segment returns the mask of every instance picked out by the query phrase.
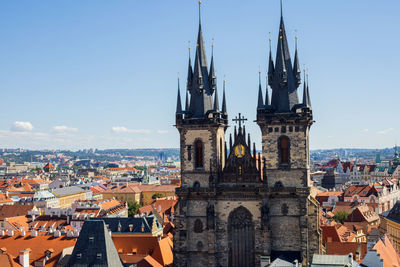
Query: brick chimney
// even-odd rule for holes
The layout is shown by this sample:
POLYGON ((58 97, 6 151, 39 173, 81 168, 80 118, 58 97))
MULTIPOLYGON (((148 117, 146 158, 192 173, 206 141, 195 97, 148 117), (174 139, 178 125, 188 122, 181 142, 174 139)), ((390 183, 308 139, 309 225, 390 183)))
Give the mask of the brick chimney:
POLYGON ((19 252, 19 263, 24 267, 29 267, 29 256, 30 250, 28 249, 26 249, 19 252))

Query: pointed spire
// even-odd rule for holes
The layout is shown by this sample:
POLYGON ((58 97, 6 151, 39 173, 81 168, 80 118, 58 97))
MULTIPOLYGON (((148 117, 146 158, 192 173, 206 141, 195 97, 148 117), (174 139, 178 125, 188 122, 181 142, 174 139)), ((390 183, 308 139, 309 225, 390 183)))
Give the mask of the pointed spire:
POLYGON ((186 89, 186 93, 185 106, 185 111, 189 111, 190 107, 189 99, 188 95, 188 91, 186 89))
POLYGON ((298 38, 296 35, 295 40, 295 55, 293 67, 293 73, 296 86, 299 86, 301 83, 301 72, 298 55, 297 42, 298 38))
MULTIPOLYGON (((195 59, 193 67, 193 71, 192 82, 190 92, 190 111, 187 115, 193 118, 205 118, 208 111, 213 111, 213 97, 212 95, 214 91, 211 87, 210 84, 207 61, 204 42, 202 33, 202 29, 201 20, 199 19, 199 26, 196 47, 195 59)), ((200 2, 199 4, 199 17, 200 19, 200 2)))
POLYGON ((309 94, 308 89, 308 78, 306 82, 306 75, 304 70, 304 75, 303 92, 303 105, 304 107, 308 107, 310 108, 311 106, 309 94))
POLYGON ((225 156, 225 163, 226 161, 228 156, 227 153, 227 143, 225 140, 224 145, 225 150, 224 148, 225 152, 224 150, 225 156))
POLYGON ((248 144, 249 150, 251 148, 251 144, 250 133, 248 133, 248 144))
POLYGON ((215 90, 216 88, 216 77, 215 73, 214 64, 213 52, 214 44, 212 44, 212 50, 211 61, 209 73, 209 82, 211 86, 211 90, 215 90))
POLYGON ((256 159, 256 146, 254 141, 253 146, 253 158, 256 159))
MULTIPOLYGON (((295 105, 299 104, 297 89, 298 85, 294 76, 292 62, 289 50, 283 16, 282 7, 281 10, 281 14, 279 31, 277 48, 274 69, 271 65, 274 63, 270 60, 269 73, 268 71, 269 78, 268 82, 272 90, 271 105, 275 112, 290 112, 295 105)), ((272 56, 270 52, 270 57, 272 60, 272 56)))
POLYGON ((266 90, 265 105, 268 106, 270 105, 270 103, 268 88, 268 75, 266 78, 266 90))
POLYGON ((222 113, 225 115, 227 115, 226 101, 225 92, 225 85, 226 81, 224 79, 223 84, 223 93, 222 108, 222 113))
MULTIPOLYGON (((246 138, 246 132, 245 125, 243 125, 242 132, 244 139, 246 138)), ((241 129, 242 128, 239 128, 239 132, 241 129)))
POLYGON ((193 72, 191 60, 190 51, 190 41, 188 42, 189 44, 188 48, 189 58, 188 66, 187 83, 187 90, 190 91, 192 86, 193 78, 193 72))
POLYGON ((232 139, 232 134, 230 134, 229 139, 229 147, 230 153, 232 150, 232 144, 233 146, 232 139))
POLYGON ((280 7, 281 17, 283 17, 283 11, 282 0, 280 0, 280 7))
POLYGON ((262 109, 264 105, 263 100, 262 92, 261 81, 261 72, 259 72, 259 85, 258 100, 258 104, 257 109, 262 109))
POLYGON ((215 88, 214 103, 214 112, 218 112, 219 110, 219 101, 217 88, 215 88))
POLYGON ((237 133, 237 129, 235 124, 234 129, 234 138, 236 142, 237 133))
MULTIPOLYGON (((284 29, 280 28, 280 32, 279 36, 277 53, 276 57, 275 72, 276 78, 281 87, 285 85, 287 82, 287 72, 285 56, 284 37, 284 29)), ((283 24, 283 18, 281 23, 283 24)))
POLYGON ((307 99, 309 107, 311 108, 311 102, 309 90, 309 86, 308 73, 307 75, 307 99))
POLYGON ((271 87, 273 83, 273 77, 274 79, 273 73, 274 75, 275 69, 273 59, 271 45, 271 38, 269 38, 269 58, 268 75, 268 80, 267 82, 271 87))
POLYGON ((182 110, 181 99, 180 92, 179 77, 178 80, 178 86, 177 101, 176 114, 182 114, 182 110))
POLYGON ((199 14, 199 24, 201 24, 201 1, 198 1, 199 9, 198 8, 199 14))

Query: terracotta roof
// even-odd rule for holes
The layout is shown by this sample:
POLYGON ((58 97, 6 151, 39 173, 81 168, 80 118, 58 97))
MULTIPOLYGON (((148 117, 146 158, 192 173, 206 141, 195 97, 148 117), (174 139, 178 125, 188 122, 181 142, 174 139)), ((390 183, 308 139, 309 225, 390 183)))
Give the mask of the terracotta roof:
POLYGON ((4 236, 0 238, 0 247, 5 247, 10 255, 12 255, 15 262, 19 262, 18 256, 20 251, 29 248, 31 251, 29 256, 30 264, 33 265, 35 261, 42 259, 48 249, 53 249, 54 251, 51 258, 46 262, 46 266, 56 266, 57 263, 62 251, 64 248, 74 246, 76 239, 74 238, 67 238, 65 237, 55 238, 52 236, 46 236, 40 235, 36 237, 27 236, 23 237, 19 235, 10 236, 4 236))
POLYGON ((16 231, 20 231, 25 230, 26 232, 29 228, 28 219, 26 216, 18 216, 14 217, 6 218, 5 221, 6 221, 12 226, 13 226, 16 231))
POLYGON ((6 218, 18 216, 24 216, 28 214, 28 211, 32 210, 34 207, 34 205, 4 205, 0 206, 0 220, 4 220, 6 218))
POLYGON ((169 237, 165 237, 159 241, 152 255, 153 258, 158 262, 165 266, 171 265, 173 262, 173 251, 172 253, 173 248, 169 239, 169 237))
POLYGON ((391 240, 388 235, 385 235, 384 241, 380 239, 374 246, 373 249, 377 251, 377 255, 378 253, 383 261, 383 266, 386 267, 400 267, 400 257, 395 248, 391 240))
POLYGON ((127 184, 119 186, 115 186, 111 188, 104 191, 103 193, 140 193, 143 191, 137 186, 140 184, 136 183, 131 183, 127 184))
POLYGON ((356 256, 359 251, 361 260, 366 254, 368 250, 367 249, 367 243, 347 242, 328 242, 326 245, 326 254, 333 255, 347 255, 352 252, 354 260, 358 260, 356 256))
POLYGON ((146 266, 160 267, 164 266, 162 265, 158 262, 152 257, 149 255, 147 256, 143 259, 143 260, 139 262, 137 266, 139 267, 146 266))
POLYGON ((158 238, 157 236, 150 236, 152 235, 144 236, 140 235, 116 234, 117 235, 112 235, 112 239, 115 246, 118 252, 124 254, 133 253, 133 252, 139 255, 149 255, 155 248, 157 246, 158 238))
POLYGON ((175 205, 177 204, 178 200, 157 199, 156 199, 147 205, 146 205, 139 209, 138 213, 141 214, 141 213, 145 213, 149 216, 152 212, 154 208, 155 209, 161 214, 166 213, 171 214, 169 213, 174 212, 175 205))
POLYGON ((137 186, 139 187, 141 191, 150 192, 175 192, 175 189, 179 186, 175 185, 142 185, 144 184, 137 186))
POLYGON ((14 261, 12 256, 6 252, 2 252, 4 253, 0 254, 0 266, 3 267, 18 267, 22 266, 14 261))

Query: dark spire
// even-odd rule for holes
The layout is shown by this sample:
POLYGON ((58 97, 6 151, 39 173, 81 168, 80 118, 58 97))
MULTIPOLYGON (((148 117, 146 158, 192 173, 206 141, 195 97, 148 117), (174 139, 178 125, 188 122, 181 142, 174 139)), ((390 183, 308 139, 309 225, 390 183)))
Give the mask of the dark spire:
MULTIPOLYGON (((307 82, 304 76, 304 80, 303 95, 303 106, 306 107, 311 108, 311 104, 310 99, 308 88, 308 80, 307 78, 307 82)), ((304 75, 305 77, 305 72, 304 75)))
POLYGON ((301 83, 301 71, 298 57, 297 40, 298 39, 296 35, 295 40, 295 55, 293 67, 293 74, 296 85, 299 86, 301 83))
MULTIPOLYGON (((278 47, 276 57, 275 72, 277 80, 281 86, 282 88, 287 82, 287 73, 286 62, 285 57, 286 59, 285 50, 286 50, 284 44, 284 36, 285 34, 283 26, 280 29, 280 31, 278 43, 278 47)), ((282 17, 281 25, 283 25, 283 19, 282 17)), ((290 54, 289 56, 289 61, 290 59, 290 54)), ((285 38, 286 40, 286 35, 285 38)))
POLYGON ((185 105, 185 111, 189 111, 190 107, 188 93, 187 89, 186 91, 186 98, 185 102, 186 100, 185 105))
POLYGON ((188 91, 191 90, 193 79, 193 71, 191 62, 190 49, 190 42, 189 40, 189 45, 188 49, 189 55, 188 70, 187 79, 187 89, 188 91))
POLYGON ((269 93, 268 90, 268 75, 266 78, 267 82, 266 80, 266 94, 265 101, 265 105, 268 106, 270 105, 269 93))
POLYGON ((253 144, 253 156, 255 160, 256 158, 256 146, 254 142, 253 144))
POLYGON ((273 77, 274 79, 273 73, 274 75, 275 69, 272 55, 271 42, 271 38, 269 38, 269 58, 268 75, 268 82, 267 82, 271 87, 273 83, 273 77))
POLYGON ((258 104, 257 109, 262 109, 264 105, 263 100, 262 92, 261 81, 261 72, 259 72, 259 85, 258 100, 258 104))
POLYGON ((215 88, 214 103, 214 112, 218 112, 219 110, 219 102, 217 88, 215 88))
POLYGON ((248 144, 249 150, 251 148, 251 144, 250 133, 248 133, 248 144))
POLYGON ((223 84, 223 93, 222 108, 222 114, 227 115, 226 101, 225 92, 225 85, 226 81, 224 79, 223 84))
POLYGON ((210 68, 209 75, 209 81, 211 88, 211 90, 215 90, 216 88, 216 78, 214 66, 213 51, 214 46, 212 43, 212 52, 210 68))
POLYGON ((230 134, 229 139, 229 149, 231 153, 232 150, 232 134, 230 134))
POLYGON ((200 17, 200 2, 199 4, 199 27, 197 39, 196 48, 195 60, 193 68, 192 83, 190 89, 190 105, 189 116, 197 118, 204 118, 207 112, 213 110, 213 100, 212 95, 214 91, 210 85, 209 75, 204 42, 202 32, 202 27, 200 17))
MULTIPOLYGON (((272 95, 271 104, 276 112, 286 112, 291 111, 294 106, 299 103, 297 93, 297 89, 298 85, 293 72, 292 62, 291 60, 283 17, 281 9, 281 14, 277 48, 276 57, 275 68, 269 67, 269 83, 272 89, 272 95)), ((270 57, 270 61, 269 65, 272 65, 271 54, 270 57)))
POLYGON ((182 114, 182 110, 181 99, 180 92, 179 77, 178 80, 178 86, 177 101, 176 114, 182 114))
POLYGON ((308 73, 307 75, 307 99, 309 107, 311 108, 311 102, 309 90, 309 86, 308 73))

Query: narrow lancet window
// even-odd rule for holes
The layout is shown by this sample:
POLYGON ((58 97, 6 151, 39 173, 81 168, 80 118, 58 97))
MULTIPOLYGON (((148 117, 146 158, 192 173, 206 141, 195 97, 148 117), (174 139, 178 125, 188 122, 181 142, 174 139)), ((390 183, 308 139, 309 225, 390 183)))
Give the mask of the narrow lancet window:
POLYGON ((204 168, 203 159, 203 144, 201 140, 196 140, 195 145, 195 168, 204 168))
POLYGON ((289 138, 285 136, 281 136, 283 137, 280 137, 278 143, 279 141, 279 150, 280 164, 288 164, 289 162, 289 138))

